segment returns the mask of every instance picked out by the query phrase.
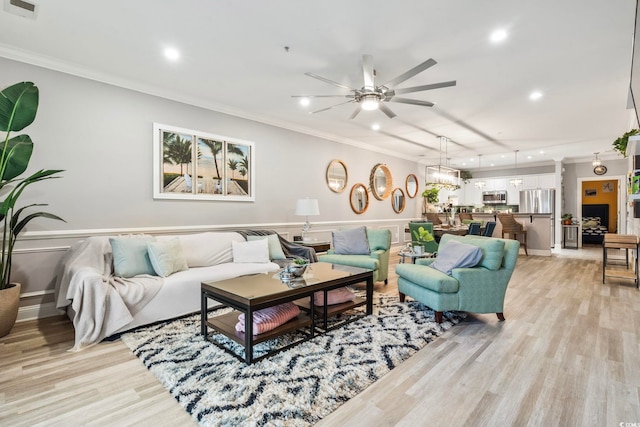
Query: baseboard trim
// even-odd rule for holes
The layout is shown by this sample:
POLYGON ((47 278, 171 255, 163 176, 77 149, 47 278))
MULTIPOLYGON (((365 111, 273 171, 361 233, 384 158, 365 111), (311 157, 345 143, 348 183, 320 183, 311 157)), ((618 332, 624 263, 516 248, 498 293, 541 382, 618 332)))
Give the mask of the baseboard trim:
POLYGON ((19 307, 18 314, 16 322, 21 322, 38 319, 49 317, 59 316, 65 313, 64 311, 56 309, 54 301, 50 303, 46 303, 27 306, 19 307))

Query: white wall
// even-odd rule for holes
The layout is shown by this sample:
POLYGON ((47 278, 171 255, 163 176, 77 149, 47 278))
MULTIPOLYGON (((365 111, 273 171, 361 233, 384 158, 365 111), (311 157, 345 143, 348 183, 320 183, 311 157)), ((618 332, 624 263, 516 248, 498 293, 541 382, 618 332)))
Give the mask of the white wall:
MULTIPOLYGON (((22 281, 25 298, 36 298, 53 288, 53 268, 66 247, 75 239, 105 231, 124 232, 156 227, 166 230, 173 228, 212 228, 223 226, 289 227, 298 231, 304 219, 294 215, 295 199, 306 196, 319 199, 321 216, 311 218, 318 230, 363 223, 381 225, 391 223, 395 229, 420 213, 419 197, 407 200, 407 206, 402 214, 393 213, 390 200, 378 201, 372 197, 368 210, 362 215, 356 215, 349 206, 349 190, 357 181, 368 185, 370 171, 377 162, 387 164, 393 176, 393 185, 404 189, 406 176, 421 169, 413 162, 236 117, 10 60, 0 58, 0 88, 22 81, 32 81, 40 88, 40 105, 36 121, 25 130, 34 141, 34 151, 29 169, 64 169, 63 178, 34 185, 23 196, 20 203, 48 203, 47 210, 64 218, 66 223, 42 219, 32 222, 15 257, 14 280, 22 281), (191 201, 152 200, 152 125, 155 121, 162 123, 251 141, 255 142, 256 180, 256 202, 191 201), (325 181, 325 170, 330 161, 336 158, 343 160, 348 167, 349 179, 347 190, 340 194, 330 192, 325 181)), ((397 232, 393 239, 402 241, 403 233, 397 232)))

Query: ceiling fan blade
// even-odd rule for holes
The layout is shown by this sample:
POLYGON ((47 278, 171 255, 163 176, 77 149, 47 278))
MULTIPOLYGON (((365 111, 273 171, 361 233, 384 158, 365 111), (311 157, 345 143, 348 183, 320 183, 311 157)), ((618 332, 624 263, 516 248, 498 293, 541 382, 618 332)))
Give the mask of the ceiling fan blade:
POLYGON ((395 102, 407 104, 426 106, 431 107, 434 105, 432 102, 426 101, 417 100, 404 98, 399 98, 395 97, 391 99, 390 98, 389 102, 395 102))
POLYGON ((364 80, 364 88, 373 90, 375 88, 374 81, 374 76, 373 59, 372 55, 366 55, 366 54, 362 56, 362 60, 364 80))
POLYGON ((400 89, 394 89, 395 94, 400 94, 416 92, 429 90, 441 88, 445 87, 456 86, 456 81, 449 81, 433 84, 425 85, 412 87, 400 89))
POLYGON ((361 108, 362 107, 358 106, 349 118, 349 119, 353 119, 358 115, 361 110, 361 108))
POLYGON ((306 75, 319 80, 329 84, 334 85, 338 87, 352 91, 355 91, 355 89, 334 81, 318 75, 308 72, 304 74, 306 75))
POLYGON ((297 98, 316 98, 335 97, 339 97, 343 98, 345 97, 350 98, 354 98, 355 95, 293 95, 290 97, 297 98))
POLYGON ((352 103, 356 101, 353 100, 350 100, 348 101, 330 106, 322 109, 311 112, 311 114, 313 114, 321 112, 326 111, 333 108, 337 106, 343 105, 348 103, 352 103))
POLYGON ((391 119, 397 116, 396 115, 396 114, 383 103, 381 101, 378 108, 384 113, 391 119))
POLYGON ((390 87, 394 87, 412 77, 438 63, 432 58, 427 60, 404 73, 385 84, 384 86, 390 87))

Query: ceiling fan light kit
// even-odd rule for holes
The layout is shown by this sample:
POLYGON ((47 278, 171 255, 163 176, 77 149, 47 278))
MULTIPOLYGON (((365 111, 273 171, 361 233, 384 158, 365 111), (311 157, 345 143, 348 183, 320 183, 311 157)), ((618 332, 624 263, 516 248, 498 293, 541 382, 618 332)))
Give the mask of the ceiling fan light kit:
POLYGON ((451 81, 405 88, 393 88, 436 64, 435 60, 429 59, 391 80, 385 84, 376 86, 374 80, 376 75, 373 65, 373 56, 364 54, 362 58, 363 77, 364 85, 359 89, 353 88, 307 71, 306 75, 350 92, 346 95, 293 95, 297 98, 304 97, 312 98, 333 97, 341 97, 350 98, 350 100, 311 112, 312 114, 322 112, 344 104, 356 103, 360 106, 351 114, 350 119, 354 119, 361 110, 370 111, 378 109, 390 118, 397 116, 385 103, 392 102, 421 106, 432 107, 434 103, 427 101, 397 97, 396 94, 411 93, 447 87, 456 85, 456 81, 451 81))

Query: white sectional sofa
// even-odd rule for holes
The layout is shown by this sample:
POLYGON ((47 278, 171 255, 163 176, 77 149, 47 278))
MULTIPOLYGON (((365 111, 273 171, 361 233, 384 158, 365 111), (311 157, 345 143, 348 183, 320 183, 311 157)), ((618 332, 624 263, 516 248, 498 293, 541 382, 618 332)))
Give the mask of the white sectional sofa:
POLYGON ((290 243, 270 230, 239 230, 228 232, 211 232, 166 236, 129 236, 116 238, 119 243, 138 242, 142 237, 158 242, 179 241, 181 250, 176 265, 186 269, 161 277, 153 273, 119 276, 117 270, 135 258, 135 254, 128 256, 115 246, 114 237, 90 237, 74 244, 60 263, 56 280, 55 295, 57 308, 65 310, 74 324, 75 334, 74 350, 80 350, 97 343, 106 337, 140 326, 177 317, 198 311, 200 307, 200 282, 222 280, 249 274, 263 273, 268 274, 274 273, 291 258, 308 258, 312 262, 317 260, 313 249, 290 243), (257 262, 247 259, 234 261, 233 245, 246 242, 248 236, 266 236, 272 246, 268 258, 257 262))

